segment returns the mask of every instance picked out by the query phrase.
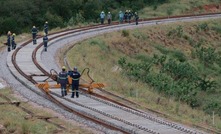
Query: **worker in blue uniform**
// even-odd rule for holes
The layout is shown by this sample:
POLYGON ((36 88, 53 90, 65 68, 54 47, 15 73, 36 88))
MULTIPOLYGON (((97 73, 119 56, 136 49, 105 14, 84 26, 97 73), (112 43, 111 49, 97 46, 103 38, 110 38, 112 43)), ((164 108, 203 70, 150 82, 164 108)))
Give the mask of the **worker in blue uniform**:
POLYGON ((71 98, 74 98, 75 94, 76 91, 76 96, 78 99, 79 95, 79 90, 78 92, 79 86, 79 80, 81 76, 77 69, 77 67, 74 67, 73 71, 69 73, 69 74, 72 79, 72 94, 71 98))
POLYGON ((38 31, 36 27, 34 25, 32 29, 32 30, 33 44, 37 44, 37 35, 38 31))
POLYGON ((48 22, 46 21, 44 25, 44 34, 45 32, 47 36, 48 34, 48 22))
POLYGON ((137 26, 138 24, 139 17, 136 11, 134 15, 136 24, 137 26))
POLYGON ((119 23, 123 23, 124 14, 121 10, 119 13, 119 23))
POLYGON ((62 97, 66 96, 67 94, 67 90, 66 89, 68 82, 68 74, 66 70, 66 67, 64 66, 63 65, 62 70, 59 74, 58 77, 58 82, 61 86, 61 93, 62 97))
POLYGON ((15 38, 16 34, 14 33, 13 32, 11 39, 12 49, 16 49, 17 44, 15 42, 15 38))
POLYGON ((8 31, 7 36, 7 40, 8 52, 12 51, 11 50, 11 33, 12 32, 8 31))
POLYGON ((46 33, 44 33, 43 41, 44 45, 44 51, 47 51, 48 38, 46 33))
POLYGON ((131 23, 131 19, 133 15, 131 11, 129 9, 128 13, 128 17, 127 15, 128 21, 130 23, 131 23))
POLYGON ((105 14, 103 10, 100 14, 101 24, 104 24, 105 14))

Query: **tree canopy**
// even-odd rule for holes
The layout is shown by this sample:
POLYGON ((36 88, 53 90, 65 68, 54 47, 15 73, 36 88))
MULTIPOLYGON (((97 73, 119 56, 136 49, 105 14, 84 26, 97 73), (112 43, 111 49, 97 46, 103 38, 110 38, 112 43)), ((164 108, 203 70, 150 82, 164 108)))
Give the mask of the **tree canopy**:
MULTIPOLYGON (((120 10, 130 9, 136 11, 142 8, 147 5, 149 5, 167 2, 167 0, 135 0, 137 1, 131 0, 11 0, 9 1, 0 1, 1 8, 0 9, 0 35, 5 34, 9 31, 12 31, 18 34, 24 32, 29 32, 32 26, 35 25, 39 30, 42 29, 45 21, 48 21, 50 25, 50 28, 59 27, 64 27, 70 24, 74 25, 80 22, 99 22, 99 13, 102 11, 108 12, 109 11, 116 13, 120 10)), ((114 20, 117 16, 113 15, 114 20)))

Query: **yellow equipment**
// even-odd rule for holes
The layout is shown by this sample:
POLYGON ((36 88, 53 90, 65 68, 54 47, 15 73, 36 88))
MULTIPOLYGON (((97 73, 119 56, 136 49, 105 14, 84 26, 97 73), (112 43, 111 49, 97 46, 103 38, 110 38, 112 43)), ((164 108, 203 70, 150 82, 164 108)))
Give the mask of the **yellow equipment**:
MULTIPOLYGON (((88 70, 87 75, 90 78, 91 82, 85 83, 81 83, 79 84, 79 88, 84 88, 89 92, 87 93, 92 93, 94 88, 102 88, 106 87, 106 84, 102 83, 94 83, 94 80, 90 77, 89 72, 89 68, 86 68, 82 71, 81 76, 83 75, 85 70, 88 70)), ((60 84, 56 83, 58 84, 48 84, 50 83, 46 80, 49 79, 50 78, 55 79, 57 76, 57 72, 54 70, 53 70, 56 74, 52 74, 52 70, 51 72, 50 70, 51 74, 45 81, 44 79, 45 82, 44 83, 40 83, 36 84, 37 87, 42 89, 46 91, 48 93, 50 91, 49 88, 51 89, 55 88, 59 88, 61 87, 60 84)), ((72 79, 69 75, 68 77, 67 92, 70 92, 70 90, 72 82, 72 79)))

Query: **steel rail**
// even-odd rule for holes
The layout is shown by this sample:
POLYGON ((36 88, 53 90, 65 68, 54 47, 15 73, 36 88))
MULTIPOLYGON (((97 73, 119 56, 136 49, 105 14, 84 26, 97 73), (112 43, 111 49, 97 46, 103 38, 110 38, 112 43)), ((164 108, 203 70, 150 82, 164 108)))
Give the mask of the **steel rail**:
MULTIPOLYGON (((47 93, 42 89, 40 89, 46 96, 48 100, 52 101, 60 107, 61 107, 65 110, 71 113, 73 113, 81 117, 92 121, 103 126, 112 130, 114 130, 119 131, 123 133, 128 134, 130 133, 130 130, 128 130, 118 127, 120 126, 115 126, 106 122, 102 121, 98 119, 96 119, 87 115, 85 115, 79 112, 68 107, 57 100, 54 97, 47 93)), ((16 61, 16 56, 19 50, 23 47, 27 45, 33 41, 31 39, 24 43, 13 52, 11 60, 16 69, 21 75, 34 84, 37 84, 37 81, 36 81, 31 77, 29 75, 25 74, 25 72, 21 70, 16 61)), ((42 69, 43 70, 39 69, 43 72, 47 74, 49 74, 48 72, 44 71, 44 69, 39 65, 39 68, 42 68, 42 69)), ((56 37, 60 37, 65 35, 67 34, 61 34, 60 36, 56 36, 56 37)), ((35 58, 33 62, 37 62, 35 58)), ((38 47, 42 45, 42 44, 36 47, 39 48, 41 47, 38 47)), ((36 52, 32 52, 35 54, 36 54, 36 52)), ((38 49, 33 50, 35 51, 38 49)), ((103 25, 102 27, 104 27, 103 25)), ((70 33, 72 33, 71 31, 70 33)))
MULTIPOLYGON (((63 130, 67 129, 66 128, 62 126, 61 125, 49 120, 51 117, 47 117, 43 118, 36 118, 42 120, 48 123, 52 124, 57 127, 63 130), (47 118, 49 119, 44 119, 47 118)), ((16 107, 20 108, 20 109, 33 117, 37 116, 32 112, 26 108, 20 105, 20 102, 16 104, 15 103, 16 107)), ((10 98, 2 94, 0 94, 0 97, 4 98, 9 104, 12 103, 13 103, 10 98)))
MULTIPOLYGON (((33 84, 37 84, 37 83, 34 79, 30 78, 27 74, 26 76, 25 73, 20 69, 15 61, 16 61, 16 55, 15 53, 14 55, 15 51, 12 56, 12 61, 15 67, 19 72, 22 75, 27 79, 33 83, 33 84)), ((54 102, 58 104, 58 105, 62 107, 68 111, 73 113, 77 113, 78 112, 74 111, 71 109, 65 106, 59 102, 55 102, 57 101, 54 102)), ((170 18, 187 17, 199 16, 208 15, 214 15, 212 14, 203 14, 201 15, 187 15, 170 17, 169 18, 170 18)), ((56 36, 50 39, 51 40, 52 40, 59 37, 76 32, 80 32, 81 30, 80 28, 79 30, 73 31, 63 34, 56 36)), ((39 69, 40 70, 45 74, 49 76, 49 73, 46 71, 37 63, 36 65, 39 69)), ((165 19, 169 19, 167 18, 169 17, 161 17, 154 19, 150 19, 144 20, 142 21, 158 20, 165 19)), ((16 49, 18 52, 20 48, 21 49, 24 46, 31 42, 30 40, 28 41, 21 45, 22 46, 16 49)), ((36 60, 36 57, 33 55, 37 55, 36 54, 37 49, 34 53, 33 51, 32 57, 34 62, 38 62, 36 60)), ((51 100, 57 100, 52 96, 50 96, 50 95, 46 93, 48 98, 51 100)), ((44 44, 42 43, 35 48, 38 49, 44 44)), ((93 27, 87 27, 89 28, 85 28, 85 30, 93 29, 93 27)), ((108 25, 102 25, 101 27, 110 26, 108 25)), ((113 25, 117 25, 119 23, 115 23, 114 21, 113 25)), ((127 132, 128 131, 124 132, 127 133, 127 132)), ((215 13, 218 14, 220 13, 215 13)), ((100 26, 99 24, 98 26, 100 26)))
MULTIPOLYGON (((98 97, 112 102, 117 104, 140 112, 140 111, 129 106, 126 106, 125 104, 118 102, 114 100, 98 94, 94 93, 93 94, 93 95, 98 97)), ((184 128, 176 126, 175 124, 167 123, 163 122, 153 118, 149 117, 148 117, 149 119, 157 121, 159 123, 167 125, 171 127, 178 128, 176 129, 181 130, 186 132, 190 132, 189 130, 185 130, 184 128)), ((172 18, 188 17, 202 16, 207 15, 215 15, 213 14, 203 14, 199 15, 189 15, 175 16, 169 17, 172 18)), ((148 19, 144 21, 156 20, 159 20, 168 19, 168 17, 159 17, 161 18, 153 19, 148 19)), ((77 31, 66 33, 61 35, 65 35, 70 34, 77 32, 79 32, 82 30, 77 30, 77 31)), ((157 111, 149 110, 151 111, 165 116, 166 115, 157 111)), ((35 49, 38 49, 43 46, 43 43, 42 43, 35 49)), ((215 130, 207 129, 209 128, 205 128, 203 129, 215 132, 215 130)), ((35 54, 33 52, 32 58, 36 60, 36 58, 33 58, 35 57, 33 56, 37 54, 35 52, 35 54)), ((54 39, 60 37, 59 35, 57 36, 56 36, 50 39, 54 39)), ((94 28, 89 28, 87 29, 83 29, 86 30, 92 29, 94 28)), ((118 23, 114 23, 113 25, 118 25, 118 23)), ((39 67, 40 71, 41 70, 43 69, 44 70, 43 68, 39 67)), ((37 65, 38 63, 36 62, 36 65, 39 66, 40 65, 37 65)), ((219 13, 214 13, 217 14, 221 14, 219 13)), ((201 126, 200 128, 202 128, 201 126)))

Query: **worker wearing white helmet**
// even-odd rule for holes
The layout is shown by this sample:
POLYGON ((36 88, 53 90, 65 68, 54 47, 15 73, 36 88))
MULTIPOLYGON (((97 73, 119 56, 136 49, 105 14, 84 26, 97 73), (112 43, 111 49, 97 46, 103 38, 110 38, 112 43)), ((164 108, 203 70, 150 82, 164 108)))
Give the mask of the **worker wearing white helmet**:
POLYGON ((79 91, 78 93, 79 85, 79 80, 81 76, 77 69, 77 67, 74 67, 73 71, 69 74, 72 79, 72 94, 71 98, 74 98, 75 94, 76 91, 76 96, 78 99, 79 95, 79 91))
POLYGON ((46 21, 44 25, 44 32, 47 36, 48 34, 48 22, 46 21))
POLYGON ((47 51, 48 38, 46 33, 44 33, 43 41, 44 45, 44 51, 47 51))
POLYGON ((62 97, 66 96, 67 94, 66 85, 67 87, 68 81, 68 74, 66 70, 66 67, 64 66, 63 65, 62 70, 59 74, 58 77, 58 82, 61 86, 61 93, 62 97))
POLYGON ((100 14, 101 24, 104 24, 105 14, 103 10, 100 14))
POLYGON ((110 12, 109 11, 107 15, 108 23, 109 24, 110 24, 112 19, 112 16, 110 12))
POLYGON ((33 44, 37 44, 37 35, 38 31, 36 27, 34 25, 32 29, 32 30, 33 44))

